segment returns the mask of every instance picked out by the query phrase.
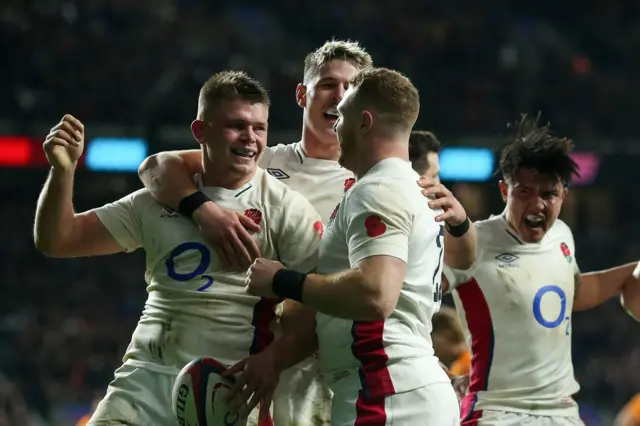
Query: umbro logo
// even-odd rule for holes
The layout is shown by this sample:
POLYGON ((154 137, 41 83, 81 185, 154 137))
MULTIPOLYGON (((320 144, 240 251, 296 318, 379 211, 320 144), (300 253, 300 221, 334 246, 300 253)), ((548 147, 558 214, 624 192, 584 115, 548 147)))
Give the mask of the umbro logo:
POLYGON ((270 168, 266 168, 267 172, 271 175, 277 179, 281 180, 284 179, 288 179, 291 177, 290 176, 280 169, 270 168))
POLYGON ((505 263, 511 263, 519 258, 519 257, 513 254, 507 253, 502 253, 494 258, 498 260, 505 263))
POLYGON ((162 209, 160 215, 161 218, 173 218, 171 219, 179 218, 179 214, 173 210, 165 207, 165 208, 162 209))

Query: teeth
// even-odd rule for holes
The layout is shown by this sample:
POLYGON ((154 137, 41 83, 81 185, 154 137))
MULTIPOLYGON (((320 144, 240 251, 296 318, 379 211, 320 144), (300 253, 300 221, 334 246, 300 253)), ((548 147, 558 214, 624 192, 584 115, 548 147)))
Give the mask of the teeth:
POLYGON ((540 223, 544 221, 544 217, 531 215, 529 215, 525 217, 527 220, 533 223, 540 223))
POLYGON ((250 150, 246 149, 239 148, 237 149, 233 149, 232 151, 234 154, 249 157, 253 157, 256 153, 250 150))
POLYGON ((325 115, 332 117, 337 119, 339 117, 339 113, 337 109, 338 108, 331 108, 325 112, 325 115))

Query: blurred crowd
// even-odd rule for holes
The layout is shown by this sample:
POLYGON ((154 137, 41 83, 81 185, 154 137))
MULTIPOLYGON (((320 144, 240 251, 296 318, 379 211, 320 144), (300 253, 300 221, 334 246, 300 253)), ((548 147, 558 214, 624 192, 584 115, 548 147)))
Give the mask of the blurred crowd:
POLYGON ((297 0, 266 2, 254 0, 136 0, 3 0, 0 5, 0 82, 0 115, 26 128, 35 120, 52 120, 69 111, 84 120, 152 126, 162 123, 189 123, 196 111, 196 94, 202 82, 214 71, 229 68, 245 70, 265 83, 273 95, 272 127, 291 129, 299 126, 299 110, 293 101, 295 84, 301 79, 304 55, 331 37, 358 39, 371 53, 376 64, 400 69, 413 79, 421 92, 423 110, 419 125, 443 134, 496 133, 520 111, 543 110, 558 130, 577 136, 635 137, 634 115, 640 110, 638 68, 640 64, 640 3, 630 0, 508 2, 459 0, 432 2, 396 0, 391 8, 375 0, 309 2, 297 0))
MULTIPOLYGON (((53 123, 68 111, 88 122, 102 122, 154 128, 161 124, 186 124, 194 117, 198 87, 213 72, 226 68, 243 69, 264 82, 273 94, 272 129, 299 129, 300 111, 293 101, 295 84, 301 79, 304 55, 331 37, 357 39, 370 51, 378 65, 400 69, 412 78, 422 93, 422 111, 419 126, 443 135, 492 135, 504 131, 504 124, 521 111, 542 110, 560 132, 591 139, 621 140, 634 136, 638 101, 640 54, 640 3, 622 0, 584 2, 522 2, 452 0, 444 2, 395 1, 392 8, 374 0, 309 2, 285 0, 275 2, 176 0, 3 0, 0 5, 0 124, 27 133, 33 121, 53 123)), ((144 253, 88 259, 48 260, 34 250, 31 234, 36 198, 45 174, 0 170, 0 195, 2 199, 0 261, 0 426, 38 424, 79 417, 105 388, 121 358, 145 300, 144 253)), ((576 399, 585 405, 614 413, 640 386, 640 352, 639 328, 613 301, 594 311, 576 314, 573 322, 575 371, 583 389, 576 399)), ((640 258, 640 203, 617 186, 575 190, 563 214, 576 233, 578 259, 583 272, 640 258)), ((76 208, 89 208, 120 197, 140 186, 135 177, 83 173, 77 180, 76 208)), ((494 187, 460 185, 455 190, 475 220, 500 211, 501 205, 494 187)))

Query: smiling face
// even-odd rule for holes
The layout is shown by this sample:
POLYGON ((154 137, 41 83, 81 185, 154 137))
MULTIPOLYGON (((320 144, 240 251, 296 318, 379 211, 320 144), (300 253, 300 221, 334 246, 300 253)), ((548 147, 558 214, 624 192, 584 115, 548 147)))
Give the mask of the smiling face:
POLYGON ((244 100, 222 100, 209 110, 204 120, 193 121, 192 128, 195 137, 204 147, 205 161, 215 165, 216 173, 233 175, 239 178, 255 174, 258 161, 267 145, 267 138, 269 107, 263 104, 244 100))
POLYGON ((340 152, 338 160, 339 164, 348 170, 355 171, 355 165, 357 161, 360 143, 361 143, 363 124, 363 111, 359 111, 353 101, 356 91, 352 86, 347 91, 338 106, 338 110, 339 114, 334 126, 334 131, 337 136, 340 147, 340 152))
POLYGON ((297 96, 298 104, 304 108, 304 126, 311 131, 318 141, 328 144, 336 144, 337 140, 333 127, 338 117, 337 106, 342 99, 348 87, 349 80, 357 73, 358 69, 352 62, 343 60, 332 60, 318 70, 317 75, 305 85, 298 85, 297 96))
POLYGON ((560 213, 562 205, 567 193, 567 189, 562 183, 559 178, 537 173, 531 168, 520 167, 516 172, 513 180, 509 182, 500 181, 501 196, 507 205, 507 218, 510 224, 520 235, 525 242, 534 243, 540 241, 555 222, 560 213))

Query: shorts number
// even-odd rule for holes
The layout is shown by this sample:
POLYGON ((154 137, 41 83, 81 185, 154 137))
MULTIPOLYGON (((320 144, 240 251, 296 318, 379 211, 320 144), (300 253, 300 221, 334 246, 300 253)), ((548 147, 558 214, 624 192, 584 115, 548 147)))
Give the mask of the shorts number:
POLYGON ((196 242, 185 242, 175 247, 171 252, 169 257, 165 262, 167 269, 167 275, 174 280, 182 282, 186 282, 198 277, 204 280, 204 284, 197 289, 197 291, 203 291, 210 287, 214 281, 213 277, 204 273, 209 267, 211 260, 211 254, 208 248, 203 244, 196 242), (186 273, 180 273, 176 271, 175 264, 175 259, 182 254, 190 250, 194 250, 200 252, 200 262, 193 271, 186 273))
POLYGON ((441 302, 443 297, 441 280, 442 280, 443 255, 444 247, 444 226, 440 224, 439 228, 439 232, 436 238, 436 245, 440 250, 439 255, 438 264, 433 277, 434 286, 434 290, 433 301, 436 303, 441 302))
POLYGON ((565 320, 567 320, 567 324, 565 334, 569 336, 570 322, 571 316, 565 316, 567 306, 566 295, 562 288, 554 285, 548 285, 539 289, 536 294, 533 301, 533 315, 537 322, 546 328, 556 328, 565 320), (548 319, 543 316, 541 310, 541 303, 543 296, 549 293, 554 293, 560 298, 560 311, 557 317, 551 320, 548 319))

